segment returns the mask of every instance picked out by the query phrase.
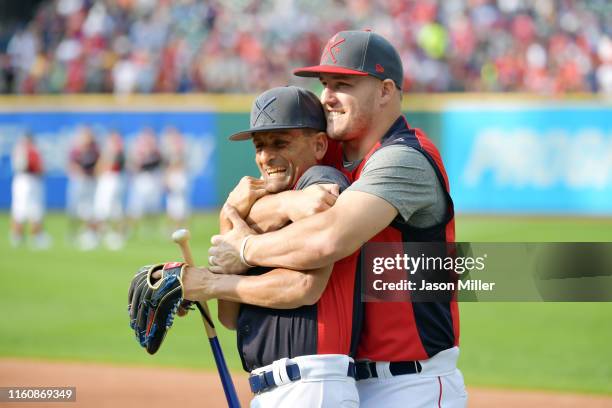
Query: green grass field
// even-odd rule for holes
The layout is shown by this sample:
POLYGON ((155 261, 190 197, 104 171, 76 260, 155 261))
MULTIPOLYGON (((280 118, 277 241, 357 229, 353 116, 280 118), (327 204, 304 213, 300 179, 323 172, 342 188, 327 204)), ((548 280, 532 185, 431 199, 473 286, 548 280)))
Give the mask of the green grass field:
MULTIPOLYGON (((5 314, 0 321, 0 356, 76 361, 89 361, 118 364, 168 366, 212 369, 214 364, 199 318, 194 315, 177 321, 160 352, 151 358, 137 344, 129 327, 126 310, 128 285, 137 267, 148 263, 180 259, 177 247, 160 234, 129 242, 124 250, 115 253, 102 249, 81 253, 64 242, 66 219, 60 215, 51 215, 46 224, 55 241, 52 251, 35 252, 26 248, 12 249, 6 239, 0 239, 0 281, 2 285, 0 308, 5 314)), ((462 303, 461 307, 462 355, 459 363, 469 385, 560 390, 612 394, 612 303, 462 303)), ((458 241, 494 242, 559 241, 612 241, 612 219, 587 219, 488 217, 462 216, 457 221, 458 241)), ((217 229, 216 214, 196 215, 191 226, 194 257, 203 264, 206 258, 209 238, 217 229)), ((232 332, 220 329, 220 337, 230 368, 241 369, 232 332)), ((5 212, 0 217, 0 231, 8 231, 9 217, 5 212)))

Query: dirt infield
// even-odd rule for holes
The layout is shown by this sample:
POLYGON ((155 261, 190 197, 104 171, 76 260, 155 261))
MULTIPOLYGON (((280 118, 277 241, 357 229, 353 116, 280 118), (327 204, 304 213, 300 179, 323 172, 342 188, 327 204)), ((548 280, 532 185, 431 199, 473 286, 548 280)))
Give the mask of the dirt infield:
MULTIPOLYGON (((75 386, 77 390, 77 403, 54 403, 49 405, 54 408, 65 406, 70 408, 85 407, 97 408, 108 407, 136 407, 145 406, 149 408, 188 407, 221 407, 226 406, 220 382, 216 374, 174 369, 121 367, 95 364, 43 362, 13 359, 0 359, 0 387, 13 386, 75 386)), ((563 408, 567 407, 612 408, 612 397, 607 397, 541 392, 527 392, 469 388, 469 407, 494 407, 498 408, 515 407, 550 407, 563 408)), ((234 373, 234 378, 243 406, 248 406, 250 394, 244 373, 234 373)), ((7 406, 40 408, 43 404, 39 403, 0 403, 0 406, 7 406)))

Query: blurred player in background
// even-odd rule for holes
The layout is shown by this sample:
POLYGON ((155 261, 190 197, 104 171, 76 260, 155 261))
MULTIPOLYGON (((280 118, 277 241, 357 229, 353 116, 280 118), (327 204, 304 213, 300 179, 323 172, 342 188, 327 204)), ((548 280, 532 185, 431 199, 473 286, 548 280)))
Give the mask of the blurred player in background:
POLYGON ((43 219, 45 210, 44 195, 44 188, 42 180, 43 168, 42 157, 35 144, 32 135, 28 133, 21 138, 16 144, 12 156, 12 164, 14 175, 12 185, 12 201, 11 212, 12 216, 11 235, 11 244, 16 247, 22 245, 24 241, 26 223, 30 224, 33 249, 47 249, 51 243, 50 237, 43 231, 43 219))
POLYGON ((162 153, 165 165, 165 185, 167 192, 166 210, 172 229, 186 227, 188 217, 190 212, 189 193, 190 193, 185 140, 185 139, 175 127, 170 127, 165 130, 162 140, 162 153))
POLYGON ((100 159, 97 164, 96 171, 98 178, 94 203, 95 216, 99 234, 104 237, 103 241, 106 247, 113 250, 121 249, 124 243, 123 232, 123 218, 124 214, 123 203, 124 184, 123 175, 125 164, 124 144, 121 134, 117 131, 111 131, 106 140, 100 159))
POLYGON ((78 132, 74 145, 69 154, 68 176, 68 214, 70 218, 71 230, 71 238, 76 237, 77 246, 83 250, 90 250, 98 246, 94 213, 94 199, 96 187, 95 169, 100 156, 99 146, 90 127, 82 127, 78 132))
POLYGON ((157 220, 160 212, 163 189, 162 170, 162 158, 156 137, 152 129, 146 127, 136 138, 130 157, 129 164, 132 173, 131 184, 129 189, 128 210, 128 214, 132 228, 136 228, 140 220, 144 218, 148 224, 157 224, 157 220))

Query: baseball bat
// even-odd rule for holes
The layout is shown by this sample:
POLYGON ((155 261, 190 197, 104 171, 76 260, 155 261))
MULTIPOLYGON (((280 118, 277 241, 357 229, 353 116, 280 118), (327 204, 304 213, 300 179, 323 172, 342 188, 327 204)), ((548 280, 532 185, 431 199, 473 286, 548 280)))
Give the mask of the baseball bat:
MULTIPOLYGON (((200 312, 213 354, 228 405, 229 408, 240 408, 239 400, 220 345, 217 337, 215 328, 208 309, 206 302, 194 302, 200 312)), ((179 229, 172 234, 172 240, 179 245, 184 259, 188 265, 195 266, 191 253, 188 241, 190 237, 190 232, 186 229, 179 229)))

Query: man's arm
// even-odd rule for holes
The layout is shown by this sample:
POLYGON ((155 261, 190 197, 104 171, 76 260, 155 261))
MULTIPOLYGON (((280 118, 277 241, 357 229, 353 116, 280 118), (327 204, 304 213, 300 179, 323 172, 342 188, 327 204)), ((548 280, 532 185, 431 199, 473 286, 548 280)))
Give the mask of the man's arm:
POLYGON ((263 265, 301 270, 315 269, 335 262, 353 253, 371 238, 391 223, 398 213, 395 207, 383 199, 368 193, 350 190, 341 194, 333 207, 326 211, 304 219, 275 232, 259 235, 255 235, 230 207, 228 213, 235 227, 226 235, 212 237, 213 246, 209 252, 215 261, 210 270, 215 273, 222 272, 239 273, 247 268, 240 264, 238 254, 244 238, 250 235, 244 251, 247 262, 252 265, 263 265))
POLYGON ((332 265, 309 271, 297 271, 278 268, 256 276, 214 274, 203 268, 189 268, 183 279, 185 290, 185 299, 205 301, 212 298, 218 298, 218 319, 227 328, 234 331, 237 327, 237 320, 241 303, 276 309, 291 309, 306 305, 312 305, 319 300, 328 282, 333 266, 332 265))
MULTIPOLYGON (((232 229, 232 223, 227 215, 228 202, 233 201, 235 205, 237 200, 241 202, 237 203, 247 207, 246 212, 250 211, 252 205, 255 200, 265 194, 265 190, 261 184, 255 179, 251 177, 243 177, 228 197, 225 205, 221 209, 219 213, 219 231, 222 235, 228 232, 232 229)), ((238 316, 240 313, 240 303, 232 302, 220 299, 217 299, 217 317, 223 326, 231 330, 235 330, 238 326, 238 316)), ((188 289, 186 277, 183 277, 183 286, 185 289, 185 298, 188 289)), ((195 294, 190 296, 197 296, 195 294)))
MULTIPOLYGON (((232 301, 279 309, 292 308, 315 303, 320 297, 326 286, 333 267, 333 262, 318 268, 303 272, 286 269, 277 269, 258 276, 217 276, 204 271, 204 275, 208 274, 208 280, 204 279, 204 283, 211 283, 212 288, 208 295, 220 298, 220 311, 223 307, 221 319, 225 326, 235 324, 240 307, 229 305, 232 301)), ((335 203, 341 189, 348 188, 348 180, 338 171, 332 168, 323 166, 314 166, 305 172, 298 182, 297 187, 300 191, 291 192, 295 196, 284 209, 290 213, 290 220, 295 221, 327 209, 335 203), (292 207, 298 210, 294 211, 287 210, 292 207)), ((246 226, 236 210, 226 205, 221 213, 222 225, 221 233, 227 232, 229 227, 234 228, 242 224, 246 226), (237 216, 236 220, 228 220, 233 215, 237 216)), ((206 289, 201 287, 197 291, 202 296, 206 296, 206 289)), ((253 214, 254 207, 252 205, 249 213, 253 214)))
POLYGON ((279 193, 263 196, 254 203, 248 215, 245 220, 249 226, 259 233, 270 232, 281 228, 290 222, 287 212, 282 210, 285 198, 291 195, 292 191, 287 191, 279 193))
MULTIPOLYGON (((281 228, 289 223, 328 209, 334 204, 339 194, 339 187, 331 182, 324 184, 315 184, 300 190, 285 191, 277 194, 267 194, 265 182, 260 179, 244 176, 228 196, 226 203, 234 207, 240 216, 256 231, 260 233, 273 231, 281 228)), ((226 227, 221 216, 221 226, 226 227)))
POLYGON ((333 206, 339 194, 339 190, 338 185, 332 184, 314 184, 302 190, 292 190, 263 196, 256 201, 251 208, 246 220, 247 224, 252 228, 259 233, 271 232, 280 229, 288 224, 326 210, 333 206))
POLYGON ((244 303, 262 307, 281 309, 290 309, 316 303, 321 296, 327 284, 333 267, 329 265, 315 270, 307 271, 294 271, 280 268, 255 276, 213 274, 204 268, 188 267, 183 278, 183 283, 185 287, 185 298, 191 300, 205 301, 211 298, 218 298, 226 307, 228 303, 244 303))
MULTIPOLYGON (((241 273, 246 267, 239 257, 240 245, 245 244, 244 258, 248 264, 297 269, 312 269, 338 260, 352 253, 387 226, 400 214, 403 222, 421 228, 438 224, 444 220, 448 205, 443 187, 432 166, 423 154, 407 146, 398 145, 381 148, 369 158, 364 167, 360 178, 352 184, 350 188, 341 194, 336 203, 330 210, 292 224, 277 232, 248 237, 254 232, 237 219, 230 234, 212 237, 213 247, 208 251, 215 261, 211 271, 218 273, 241 273)), ((236 218, 235 212, 230 211, 232 218, 236 218)))
MULTIPOLYGON (((333 266, 327 266, 315 270, 302 272, 285 269, 279 269, 271 271, 259 276, 238 276, 230 277, 215 275, 209 273, 200 278, 206 281, 195 287, 198 292, 191 295, 218 299, 218 317, 222 324, 229 329, 235 329, 241 303, 253 304, 258 306, 282 309, 298 307, 307 304, 313 304, 319 299, 328 281, 333 266), (206 290, 211 287, 207 283, 214 284, 213 288, 206 290)), ((334 203, 338 194, 336 185, 314 185, 302 191, 291 192, 300 195, 293 194, 283 200, 294 198, 299 201, 290 205, 301 210, 292 212, 292 217, 307 216, 307 211, 323 211, 334 203), (322 203, 326 208, 319 208, 317 203, 322 203)), ((254 206, 250 208, 250 214, 263 217, 273 209, 273 200, 265 200, 280 194, 265 196, 256 201, 254 206), (263 200, 268 201, 257 210, 256 205, 263 200)), ((232 224, 227 215, 228 206, 223 206, 220 215, 220 232, 225 233, 231 230, 232 224)), ((251 180, 244 178, 242 192, 254 190, 251 180)), ((236 189, 234 193, 234 199, 247 194, 237 194, 236 189)), ((275 214, 268 214, 273 218, 275 214)), ((285 209, 292 208, 286 205, 285 209)))

